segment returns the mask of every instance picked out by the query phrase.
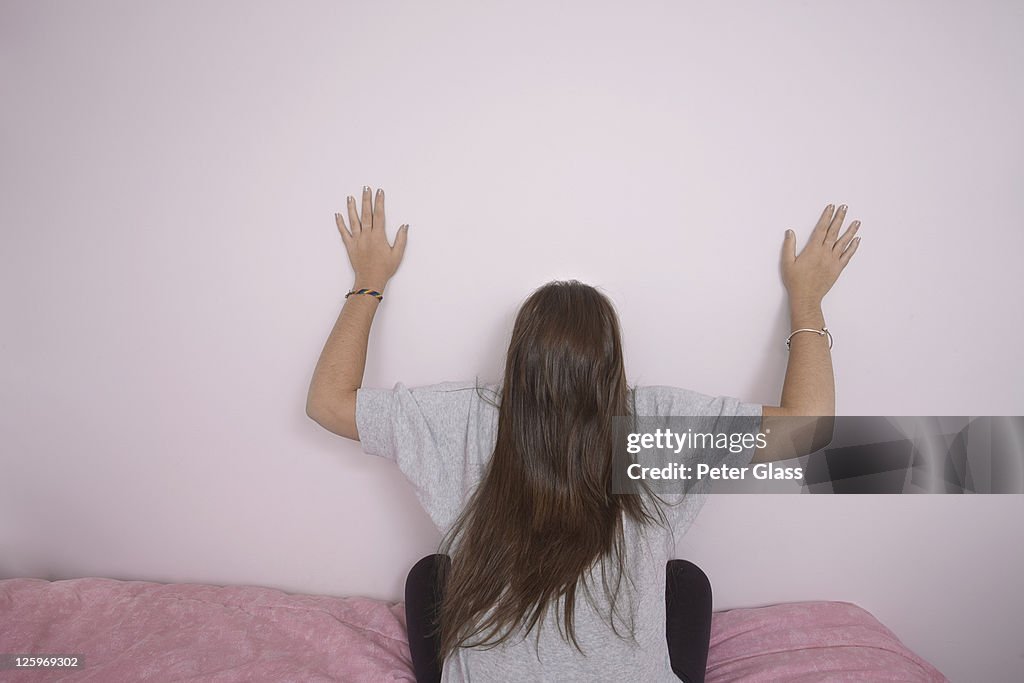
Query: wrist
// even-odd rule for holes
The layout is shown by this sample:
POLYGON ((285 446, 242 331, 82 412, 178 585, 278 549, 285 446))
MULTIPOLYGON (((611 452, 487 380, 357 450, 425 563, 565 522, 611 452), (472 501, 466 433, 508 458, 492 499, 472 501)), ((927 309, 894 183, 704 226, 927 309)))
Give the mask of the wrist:
POLYGON ((791 313, 811 313, 820 312, 822 299, 817 297, 790 297, 789 302, 789 308, 791 313))
POLYGON ((386 278, 372 277, 365 277, 357 275, 354 280, 354 283, 350 290, 367 289, 371 289, 381 293, 383 293, 388 281, 386 278))
POLYGON ((792 329, 808 328, 819 329, 824 325, 824 317, 821 309, 820 300, 795 300, 790 302, 790 323, 792 329))

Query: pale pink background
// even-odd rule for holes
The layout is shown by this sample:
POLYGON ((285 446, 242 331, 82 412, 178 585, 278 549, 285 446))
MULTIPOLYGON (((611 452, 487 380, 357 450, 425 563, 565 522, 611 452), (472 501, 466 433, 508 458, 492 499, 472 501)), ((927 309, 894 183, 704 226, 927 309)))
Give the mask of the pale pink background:
MULTIPOLYGON (((1 247, 0 252, 0 577, 99 577, 264 586, 299 592, 400 599, 405 569, 435 546, 438 537, 397 469, 318 427, 303 412, 310 374, 353 278, 331 215, 365 184, 387 189, 389 230, 411 223, 406 261, 390 285, 371 335, 366 387, 497 376, 516 307, 531 289, 553 277, 575 277, 603 287, 620 308, 631 380, 777 403, 786 362, 784 296, 776 264, 785 228, 804 239, 825 203, 848 203, 865 239, 853 263, 826 301, 841 415, 1024 415, 1021 182, 1024 14, 1019 3, 786 3, 670 4, 517 3, 494 9, 474 3, 4 2, 0 6, 1 247)), ((712 497, 683 548, 713 578, 717 609, 819 599, 849 600, 866 608, 955 681, 1012 680, 1024 669, 1024 496, 712 497)))

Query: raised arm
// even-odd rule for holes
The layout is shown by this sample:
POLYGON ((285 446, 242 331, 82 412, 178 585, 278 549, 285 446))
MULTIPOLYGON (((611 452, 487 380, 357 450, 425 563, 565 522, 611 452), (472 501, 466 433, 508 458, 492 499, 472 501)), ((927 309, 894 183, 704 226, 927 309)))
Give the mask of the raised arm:
MULTIPOLYGON (((317 362, 307 396, 306 412, 309 417, 329 431, 355 440, 359 438, 356 426, 356 392, 362 384, 370 326, 380 301, 374 296, 367 294, 352 294, 346 298, 341 311, 317 362)), ((335 213, 336 223, 354 271, 353 291, 369 288, 382 294, 402 259, 406 247, 408 224, 399 229, 393 247, 386 239, 385 228, 384 192, 378 189, 374 206, 370 188, 365 186, 362 197, 362 218, 357 214, 355 198, 348 196, 348 215, 351 231, 346 227, 342 216, 335 213)))
MULTIPOLYGON (((769 428, 777 438, 768 438, 768 447, 758 450, 753 462, 767 462, 795 457, 818 450, 831 442, 832 420, 835 414, 835 393, 833 369, 828 337, 809 332, 800 332, 792 336, 786 372, 779 406, 764 405, 762 431, 769 428), (818 416, 825 419, 801 420, 793 416, 818 416)), ((853 221, 843 234, 839 234, 848 208, 844 205, 834 212, 831 204, 825 208, 812 232, 807 244, 797 257, 796 250, 796 235, 788 229, 784 240, 781 266, 783 281, 789 295, 790 332, 800 329, 822 330, 826 325, 820 304, 856 251, 860 238, 854 238, 861 222, 853 221)))

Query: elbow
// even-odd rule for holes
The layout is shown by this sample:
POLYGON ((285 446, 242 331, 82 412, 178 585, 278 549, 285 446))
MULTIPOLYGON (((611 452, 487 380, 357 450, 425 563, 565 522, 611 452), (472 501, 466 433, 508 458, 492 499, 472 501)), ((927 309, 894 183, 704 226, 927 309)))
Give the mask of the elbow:
POLYGON ((790 410, 788 419, 793 422, 792 429, 796 453, 795 457, 803 457, 822 450, 829 446, 833 439, 835 420, 834 411, 830 409, 821 407, 807 407, 790 410))
POLYGON ((307 397, 306 406, 306 415, 311 419, 319 424, 323 425, 331 420, 331 416, 336 412, 336 408, 335 403, 325 398, 323 394, 310 392, 307 397))
POLYGON ((334 409, 334 405, 336 401, 332 399, 340 393, 320 383, 315 382, 311 384, 307 393, 305 410, 308 417, 316 422, 322 424, 324 420, 329 418, 334 409))
POLYGON ((805 435, 805 451, 801 455, 807 455, 822 450, 830 445, 833 439, 835 420, 834 405, 809 405, 804 407, 793 410, 792 415, 801 416, 807 419, 802 430, 805 435))
POLYGON ((835 422, 835 415, 821 415, 815 422, 813 437, 811 441, 811 454, 824 449, 830 445, 833 439, 835 422))
POLYGON ((307 416, 323 428, 331 432, 358 441, 358 432, 356 426, 356 406, 355 391, 332 401, 315 400, 307 401, 306 410, 307 416))
POLYGON ((305 407, 306 415, 317 422, 317 418, 322 412, 323 401, 319 398, 319 394, 314 392, 311 386, 307 394, 306 406, 305 407))
POLYGON ((328 412, 323 406, 313 403, 307 403, 306 408, 306 416, 319 425, 324 427, 328 420, 328 412))

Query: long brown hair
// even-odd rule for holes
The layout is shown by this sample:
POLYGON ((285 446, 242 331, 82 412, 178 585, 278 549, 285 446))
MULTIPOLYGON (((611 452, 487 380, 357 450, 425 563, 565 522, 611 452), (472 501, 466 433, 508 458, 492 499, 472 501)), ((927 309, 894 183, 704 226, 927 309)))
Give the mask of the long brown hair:
MULTIPOLYGON (((527 632, 543 621, 546 611, 564 602, 558 630, 582 652, 574 630, 574 613, 579 579, 599 561, 605 592, 614 610, 624 570, 623 516, 643 525, 653 520, 641 495, 612 495, 613 417, 635 414, 626 380, 619 323, 614 306, 599 290, 576 280, 548 282, 530 294, 517 314, 506 359, 499 409, 495 449, 481 482, 442 544, 441 551, 451 555, 451 564, 441 577, 445 591, 441 606, 441 653, 444 658, 457 647, 493 647, 508 639, 522 626, 527 632), (609 581, 604 561, 609 560, 615 578, 609 581)), ((611 629, 618 634, 612 614, 611 629)))

